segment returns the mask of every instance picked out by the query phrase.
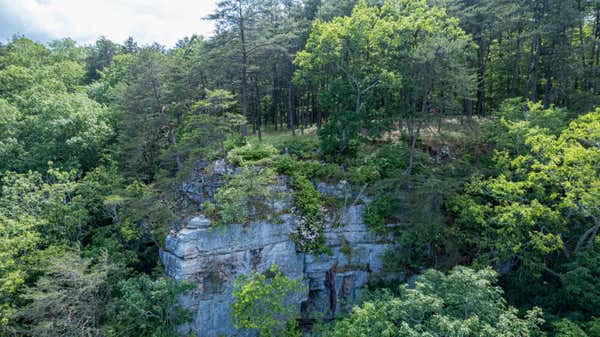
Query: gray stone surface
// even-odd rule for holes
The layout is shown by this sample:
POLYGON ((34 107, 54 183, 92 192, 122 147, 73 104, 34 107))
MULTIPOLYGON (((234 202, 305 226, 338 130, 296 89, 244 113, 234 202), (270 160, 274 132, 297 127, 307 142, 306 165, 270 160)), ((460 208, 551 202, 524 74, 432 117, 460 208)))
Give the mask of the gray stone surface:
POLYGON ((316 256, 296 252, 296 247, 288 235, 295 229, 293 216, 283 216, 281 223, 257 222, 246 225, 226 225, 216 228, 206 226, 207 219, 200 215, 189 220, 186 226, 168 237, 165 250, 161 254, 166 273, 176 279, 193 281, 198 287, 191 293, 182 298, 182 302, 196 312, 194 322, 182 328, 182 333, 193 332, 200 337, 241 336, 244 332, 235 330, 232 325, 230 308, 232 297, 233 282, 238 275, 253 271, 264 272, 273 264, 277 264, 285 275, 291 278, 300 278, 307 286, 307 292, 293 301, 305 317, 333 317, 344 311, 357 298, 361 287, 367 283, 372 276, 382 271, 382 259, 390 244, 390 240, 374 234, 368 230, 362 221, 363 206, 351 206, 343 219, 342 225, 335 228, 330 226, 326 228, 325 235, 332 254, 316 256))
MULTIPOLYGON (((230 308, 232 301, 233 282, 237 276, 255 271, 264 272, 276 263, 287 277, 301 279, 306 286, 306 291, 290 301, 305 318, 332 318, 348 309, 351 303, 356 300, 361 288, 371 279, 381 275, 384 254, 390 248, 392 240, 369 231, 363 220, 364 202, 355 202, 357 191, 350 191, 350 187, 344 181, 335 186, 319 184, 318 189, 324 194, 346 199, 348 207, 339 211, 340 222, 331 220, 336 226, 329 225, 325 229, 326 243, 332 254, 316 256, 297 252, 290 235, 296 228, 296 220, 290 211, 292 207, 291 191, 287 190, 284 181, 273 186, 280 196, 271 203, 272 214, 282 214, 273 219, 254 222, 246 225, 234 224, 224 225, 214 228, 210 226, 210 220, 200 214, 189 215, 167 238, 161 257, 166 274, 176 279, 192 281, 198 286, 189 293, 181 297, 181 303, 195 311, 193 322, 181 327, 181 334, 193 332, 199 337, 240 336, 253 335, 246 331, 236 331, 233 326, 230 308)), ((218 177, 228 171, 223 162, 218 162, 205 166, 218 177)), ((201 178, 210 182, 207 195, 214 194, 218 178, 201 178)), ((194 188, 199 191, 208 189, 203 184, 194 188)))

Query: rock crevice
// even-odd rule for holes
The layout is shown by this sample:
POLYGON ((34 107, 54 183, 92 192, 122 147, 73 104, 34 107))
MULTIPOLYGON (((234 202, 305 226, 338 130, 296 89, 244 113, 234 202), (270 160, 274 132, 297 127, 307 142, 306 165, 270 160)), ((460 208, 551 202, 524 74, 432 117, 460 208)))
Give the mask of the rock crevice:
MULTIPOLYGON (((198 284, 197 288, 181 298, 182 303, 195 312, 193 321, 182 328, 182 333, 194 332, 198 337, 243 336, 245 332, 234 329, 231 314, 233 283, 237 276, 254 272, 265 272, 275 263, 287 277, 302 280, 306 287, 306 292, 290 300, 304 318, 332 318, 348 309, 349 304, 356 300, 361 288, 371 279, 381 273, 383 266, 383 257, 392 244, 392 239, 369 231, 363 220, 364 204, 347 206, 341 220, 335 227, 331 225, 326 226, 324 234, 331 254, 315 255, 297 252, 296 247, 290 236, 296 229, 296 220, 292 214, 284 214, 276 221, 257 221, 244 226, 237 224, 228 224, 212 228, 210 220, 199 214, 187 219, 180 230, 172 232, 167 238, 165 248, 160 254, 166 274, 178 280, 186 280, 198 284)), ((293 205, 282 205, 289 208, 293 205)))

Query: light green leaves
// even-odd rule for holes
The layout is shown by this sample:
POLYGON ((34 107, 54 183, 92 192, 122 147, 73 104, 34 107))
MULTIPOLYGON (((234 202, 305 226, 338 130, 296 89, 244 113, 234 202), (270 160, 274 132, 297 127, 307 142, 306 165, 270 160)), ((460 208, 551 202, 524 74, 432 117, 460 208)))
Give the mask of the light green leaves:
POLYGON ((569 256, 569 251, 577 251, 593 242, 591 228, 599 223, 600 211, 598 204, 600 197, 598 167, 600 160, 600 150, 598 142, 600 112, 596 111, 582 116, 561 131, 556 131, 566 114, 563 110, 552 108, 544 110, 539 104, 529 104, 525 117, 507 104, 501 122, 508 132, 499 143, 501 147, 496 156, 496 165, 503 170, 498 176, 485 179, 475 179, 466 189, 469 196, 456 198, 459 226, 474 232, 467 236, 470 243, 488 251, 488 261, 498 265, 515 257, 537 276, 545 267, 544 259, 550 254, 563 251, 569 256))
POLYGON ((300 279, 292 280, 284 276, 277 265, 273 265, 265 274, 255 273, 239 276, 235 281, 233 294, 235 301, 232 305, 232 313, 235 327, 254 330, 258 331, 261 337, 272 337, 279 336, 284 329, 288 321, 294 320, 298 309, 288 302, 292 294, 302 291, 303 287, 300 279))
POLYGON ((357 336, 371 337, 380 336, 408 337, 427 336, 444 336, 448 337, 471 336, 491 337, 498 336, 518 336, 522 337, 537 336, 541 322, 539 309, 531 310, 526 318, 519 317, 516 309, 506 305, 500 288, 494 285, 497 276, 490 268, 477 271, 463 267, 457 267, 446 275, 438 271, 432 270, 427 271, 417 279, 415 288, 411 289, 404 285, 400 287, 398 296, 386 291, 376 293, 362 305, 355 307, 350 315, 336 322, 330 327, 324 327, 323 335, 328 337, 357 336))

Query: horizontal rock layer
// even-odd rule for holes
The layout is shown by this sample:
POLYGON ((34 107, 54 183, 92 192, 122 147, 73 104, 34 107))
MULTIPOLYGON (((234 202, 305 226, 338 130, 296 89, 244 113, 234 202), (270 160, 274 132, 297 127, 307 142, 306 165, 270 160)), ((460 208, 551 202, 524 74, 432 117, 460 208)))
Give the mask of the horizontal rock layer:
MULTIPOLYGON (((304 318, 331 318, 347 309, 356 299, 361 288, 375 275, 382 271, 384 254, 391 245, 390 238, 377 235, 369 231, 363 220, 364 205, 351 204, 341 212, 340 221, 329 221, 338 225, 325 227, 326 243, 332 253, 317 256, 298 252, 289 235, 296 229, 296 218, 288 212, 293 203, 288 198, 277 206, 280 215, 273 221, 258 221, 245 225, 235 224, 223 225, 213 228, 204 216, 197 215, 187 219, 181 229, 170 234, 161 255, 166 274, 176 279, 192 281, 197 284, 197 288, 181 298, 182 303, 195 311, 194 321, 182 328, 182 333, 194 332, 198 337, 241 336, 247 333, 243 331, 236 331, 233 326, 230 307, 233 300, 233 283, 237 276, 255 271, 264 272, 275 263, 287 277, 302 280, 306 286, 306 292, 290 299, 290 304, 295 305, 304 318)), ((331 188, 320 184, 319 189, 322 193, 341 197, 346 185, 331 188)))
POLYGON ((233 282, 238 275, 254 271, 263 272, 276 263, 285 275, 291 278, 300 278, 307 286, 307 292, 293 301, 305 317, 316 316, 333 317, 355 300, 361 287, 367 283, 371 276, 382 270, 382 258, 390 244, 388 240, 369 231, 362 221, 363 205, 349 206, 342 219, 341 225, 335 228, 328 226, 325 231, 328 246, 333 254, 316 256, 297 252, 290 235, 295 229, 295 218, 290 215, 282 215, 280 224, 260 221, 245 226, 234 224, 211 228, 210 221, 199 215, 187 220, 187 226, 167 238, 165 250, 161 254, 166 273, 175 279, 192 281, 199 285, 195 290, 182 298, 183 303, 196 311, 194 321, 182 329, 186 332, 194 331, 199 337, 233 336, 239 333, 233 327, 230 308, 232 299, 233 282))

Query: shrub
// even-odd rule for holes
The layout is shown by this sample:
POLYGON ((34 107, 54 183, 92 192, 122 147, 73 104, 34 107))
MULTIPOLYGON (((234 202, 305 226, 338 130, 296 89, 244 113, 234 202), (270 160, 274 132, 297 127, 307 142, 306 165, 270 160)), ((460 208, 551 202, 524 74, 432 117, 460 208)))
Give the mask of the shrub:
POLYGON ((559 337, 586 337, 588 336, 580 326, 566 318, 565 318, 553 324, 554 332, 554 336, 559 337))
POLYGON ((319 144, 316 139, 306 138, 296 138, 292 139, 287 139, 277 146, 281 152, 297 156, 298 158, 305 159, 317 158, 319 155, 319 144))
POLYGON ((232 149, 228 154, 228 159, 232 164, 240 166, 258 165, 265 164, 276 155, 278 154, 278 150, 273 146, 269 144, 252 144, 248 143, 246 145, 232 149))
POLYGON ((343 177, 344 173, 339 165, 330 163, 318 163, 318 164, 313 173, 314 177, 322 179, 327 179, 338 178, 343 177))
POLYGON ((274 167, 278 173, 290 176, 293 176, 298 174, 302 175, 304 170, 304 163, 299 161, 292 156, 288 154, 277 156, 274 163, 274 167))
POLYGON ((260 337, 271 337, 284 335, 292 335, 289 330, 295 330, 291 321, 295 321, 296 311, 295 307, 289 304, 287 300, 292 294, 305 290, 300 279, 290 279, 283 274, 277 265, 273 265, 265 274, 255 273, 248 275, 241 275, 235 280, 233 294, 235 300, 232 305, 232 313, 235 328, 257 329, 260 337))
POLYGON ((321 213, 323 205, 321 194, 314 186, 310 180, 304 176, 295 176, 293 182, 293 187, 297 190, 294 193, 294 197, 295 207, 301 211, 305 216, 316 217, 321 213))
POLYGON ((379 171, 377 167, 373 165, 368 164, 366 165, 362 165, 357 167, 353 167, 349 169, 348 174, 348 180, 352 183, 360 185, 370 182, 376 181, 380 176, 379 171))
POLYGON ((319 178, 323 179, 338 178, 343 176, 343 173, 339 165, 310 160, 303 161, 296 159, 293 155, 285 154, 276 157, 274 164, 275 170, 279 173, 292 177, 297 176, 302 176, 319 178))
POLYGON ((325 219, 324 217, 325 209, 321 194, 314 186, 310 180, 304 176, 295 176, 293 182, 293 187, 295 188, 294 197, 294 202, 295 206, 294 210, 298 223, 297 231, 292 234, 292 239, 296 244, 300 251, 317 254, 328 253, 329 251, 325 244, 325 239, 323 231, 325 219))
POLYGON ((178 282, 169 278, 160 278, 153 280, 147 275, 143 274, 120 282, 118 288, 120 295, 115 304, 115 323, 109 331, 109 336, 123 336, 123 332, 130 331, 131 335, 143 337, 175 337, 179 335, 177 327, 192 320, 193 314, 189 309, 182 307, 178 301, 178 296, 195 288, 195 284, 188 282, 178 282))
POLYGON ((246 137, 243 137, 241 134, 237 133, 233 133, 226 138, 224 142, 224 147, 225 151, 230 151, 234 149, 235 148, 241 147, 247 144, 246 137))
POLYGON ((270 188, 275 178, 274 172, 268 168, 244 167, 239 174, 232 176, 225 186, 221 187, 215 195, 215 202, 217 206, 217 213, 222 223, 245 223, 249 220, 262 214, 266 206, 266 202, 270 194, 270 188))
POLYGON ((435 270, 428 270, 416 280, 414 290, 405 285, 400 286, 397 292, 381 291, 371 294, 364 303, 355 307, 351 313, 329 325, 317 327, 322 329, 322 337, 370 336, 510 336, 533 337, 542 335, 539 327, 543 322, 541 309, 535 307, 522 318, 516 308, 508 306, 502 296, 502 289, 495 285, 498 276, 490 269, 477 271, 463 267, 456 267, 447 275, 435 270))
POLYGON ((364 217, 365 222, 370 229, 378 233, 384 233, 388 230, 386 226, 388 220, 391 215, 393 209, 394 200, 388 196, 384 195, 380 195, 372 202, 367 206, 364 217))
POLYGON ((396 143, 392 144, 389 144, 382 147, 368 160, 373 163, 376 167, 381 176, 386 178, 396 176, 403 174, 407 166, 409 154, 409 150, 405 143, 396 143))
POLYGON ((202 207, 203 211, 206 216, 211 218, 217 216, 217 208, 215 204, 211 202, 207 201, 203 203, 202 202, 202 207))

